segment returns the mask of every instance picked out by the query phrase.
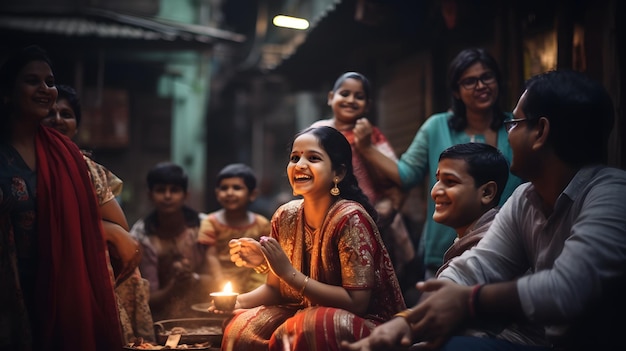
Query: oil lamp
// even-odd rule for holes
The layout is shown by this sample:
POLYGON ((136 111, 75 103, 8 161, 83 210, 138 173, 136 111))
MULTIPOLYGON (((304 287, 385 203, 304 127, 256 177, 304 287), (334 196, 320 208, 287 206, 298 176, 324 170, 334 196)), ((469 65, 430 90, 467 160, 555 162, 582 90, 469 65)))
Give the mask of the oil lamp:
POLYGON ((221 292, 216 292, 210 293, 211 298, 212 296, 214 306, 217 310, 226 311, 232 311, 234 308, 238 294, 238 293, 232 291, 232 286, 230 282, 227 282, 221 292))

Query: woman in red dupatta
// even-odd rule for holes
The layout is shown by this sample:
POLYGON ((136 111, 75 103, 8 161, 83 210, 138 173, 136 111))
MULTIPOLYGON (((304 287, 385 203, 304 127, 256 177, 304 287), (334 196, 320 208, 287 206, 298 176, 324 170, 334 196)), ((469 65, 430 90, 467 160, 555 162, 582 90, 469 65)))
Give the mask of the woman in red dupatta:
POLYGON ((123 344, 112 284, 107 266, 106 247, 94 192, 82 154, 74 143, 56 131, 40 126, 41 120, 46 117, 57 96, 50 61, 44 51, 33 45, 23 49, 4 63, 0 70, 0 94, 2 99, 0 153, 0 326, 0 349, 29 350, 119 350, 123 344))
POLYGON ((280 207, 273 216, 271 236, 262 238, 260 243, 250 239, 234 240, 231 244, 234 261, 240 265, 255 266, 249 262, 258 262, 261 251, 270 269, 266 284, 249 293, 239 295, 236 305, 237 311, 225 329, 222 350, 305 350, 339 350, 341 339, 356 340, 368 335, 373 328, 405 307, 391 261, 374 221, 376 213, 359 187, 352 170, 350 145, 341 133, 330 127, 309 128, 298 134, 293 142, 287 172, 294 194, 303 196, 303 200, 294 200, 280 207))

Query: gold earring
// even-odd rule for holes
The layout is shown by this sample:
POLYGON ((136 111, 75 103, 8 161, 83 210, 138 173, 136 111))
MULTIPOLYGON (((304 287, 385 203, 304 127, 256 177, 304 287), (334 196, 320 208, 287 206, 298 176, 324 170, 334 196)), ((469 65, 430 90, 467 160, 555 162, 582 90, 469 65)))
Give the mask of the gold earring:
POLYGON ((331 195, 336 196, 338 196, 340 193, 340 189, 338 188, 339 178, 340 177, 336 177, 333 179, 334 183, 334 187, 330 190, 331 195))

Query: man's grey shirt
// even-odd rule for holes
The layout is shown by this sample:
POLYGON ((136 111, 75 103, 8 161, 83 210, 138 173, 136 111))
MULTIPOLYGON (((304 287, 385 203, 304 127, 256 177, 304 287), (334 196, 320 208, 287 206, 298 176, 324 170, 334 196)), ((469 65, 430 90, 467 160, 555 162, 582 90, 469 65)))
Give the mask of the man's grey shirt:
POLYGON ((626 171, 604 166, 594 166, 580 170, 557 199, 553 212, 547 217, 541 209, 541 202, 531 183, 521 184, 503 206, 486 235, 477 246, 453 260, 448 268, 441 273, 439 278, 447 278, 464 285, 517 280, 517 288, 522 308, 529 321, 545 326, 546 336, 558 338, 566 333, 571 321, 583 319, 585 324, 606 323, 589 319, 605 315, 622 303, 617 301, 615 287, 623 290, 626 273, 626 171))

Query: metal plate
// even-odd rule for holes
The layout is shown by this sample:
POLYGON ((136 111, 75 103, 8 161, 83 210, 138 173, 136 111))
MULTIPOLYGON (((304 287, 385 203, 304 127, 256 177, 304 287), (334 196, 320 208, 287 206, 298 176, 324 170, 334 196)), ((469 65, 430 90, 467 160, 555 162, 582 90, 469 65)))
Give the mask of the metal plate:
POLYGON ((186 318, 182 319, 174 319, 158 321, 154 323, 155 336, 159 345, 164 345, 173 328, 183 328, 190 333, 182 333, 179 344, 186 344, 191 345, 199 343, 210 342, 212 347, 218 347, 221 343, 223 333, 222 326, 224 318, 186 318), (214 329, 215 332, 202 333, 202 328, 207 329, 214 329))

